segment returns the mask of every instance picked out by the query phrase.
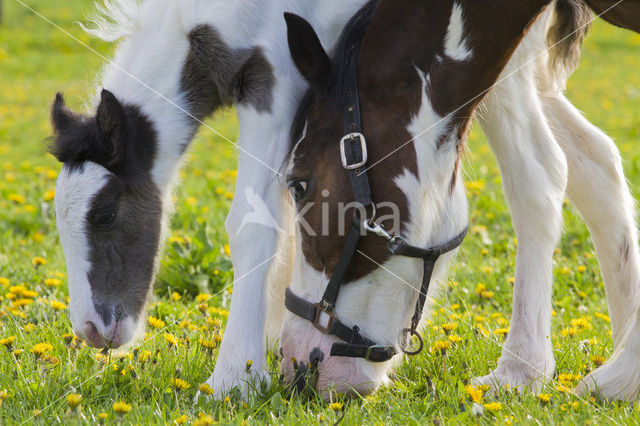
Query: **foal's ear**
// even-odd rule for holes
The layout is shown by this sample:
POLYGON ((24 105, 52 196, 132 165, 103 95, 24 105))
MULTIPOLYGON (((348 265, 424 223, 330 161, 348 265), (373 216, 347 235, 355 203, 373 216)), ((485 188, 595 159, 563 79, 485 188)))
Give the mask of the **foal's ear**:
POLYGON ((51 118, 55 130, 58 132, 64 131, 66 129, 71 125, 81 120, 81 116, 75 113, 66 107, 62 93, 57 93, 55 100, 52 106, 51 118))
POLYGON ((107 163, 115 162, 125 143, 126 115, 122 105, 110 91, 103 89, 101 93, 101 101, 98 107, 96 117, 98 128, 104 137, 102 150, 107 157, 107 163))
POLYGON ((289 51, 296 66, 305 79, 316 89, 324 88, 330 76, 331 70, 331 62, 318 37, 312 26, 305 20, 299 16, 294 14, 285 12, 284 16, 287 26, 289 51))

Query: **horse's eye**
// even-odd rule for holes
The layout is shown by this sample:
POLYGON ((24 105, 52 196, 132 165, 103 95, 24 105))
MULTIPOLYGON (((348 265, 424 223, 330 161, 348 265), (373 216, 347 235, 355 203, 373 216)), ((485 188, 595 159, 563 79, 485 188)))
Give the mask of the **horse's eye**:
POLYGON ((302 199, 306 193, 308 186, 308 181, 304 180, 297 180, 289 183, 289 189, 296 202, 302 199))
POLYGON ((117 210, 111 210, 100 214, 97 218, 96 223, 96 227, 103 230, 108 229, 115 223, 116 218, 117 214, 117 210))

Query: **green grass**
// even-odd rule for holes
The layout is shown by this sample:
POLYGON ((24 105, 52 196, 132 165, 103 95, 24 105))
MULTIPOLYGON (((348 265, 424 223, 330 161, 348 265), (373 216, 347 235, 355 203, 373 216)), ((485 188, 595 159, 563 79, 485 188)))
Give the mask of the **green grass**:
MULTIPOLYGON (((104 412, 108 423, 168 423, 183 415, 192 423, 202 412, 219 422, 300 423, 334 422, 344 414, 344 424, 375 423, 421 424, 435 421, 457 423, 551 422, 564 423, 639 423, 640 413, 634 404, 588 401, 563 391, 562 383, 572 387, 576 380, 559 374, 583 376, 595 367, 592 356, 609 357, 612 347, 601 278, 587 230, 569 205, 565 209, 565 233, 555 257, 553 340, 558 369, 553 384, 543 392, 551 397, 545 404, 537 395, 523 395, 503 390, 498 395, 484 394, 483 403, 499 402, 502 410, 476 417, 471 412, 472 402, 464 387, 471 377, 486 374, 496 365, 509 315, 515 257, 515 243, 497 166, 480 131, 473 131, 466 163, 466 175, 469 185, 472 230, 451 270, 451 280, 438 302, 424 337, 430 350, 403 362, 394 372, 392 385, 369 397, 345 401, 342 407, 334 410, 322 401, 289 396, 274 374, 274 385, 244 405, 235 395, 223 402, 192 403, 196 390, 212 372, 217 352, 204 349, 198 340, 214 340, 223 330, 231 293, 223 289, 231 282, 233 270, 224 246, 227 240, 223 225, 233 189, 236 155, 230 143, 204 129, 198 133, 183 174, 183 184, 176 193, 177 209, 171 223, 171 240, 164 256, 157 286, 158 294, 148 313, 168 324, 166 329, 149 327, 145 342, 123 356, 101 354, 70 339, 71 328, 64 309, 55 309, 51 301, 67 303, 65 264, 57 236, 50 193, 61 165, 44 152, 50 130, 48 109, 56 91, 63 91, 71 107, 79 109, 92 91, 102 59, 12 0, 4 0, 4 22, 0 28, 0 278, 0 339, 16 336, 9 350, 0 346, 0 388, 8 392, 1 395, 0 424, 68 422, 95 423, 104 412), (16 309, 9 287, 22 285, 31 292, 32 303, 16 309), (442 353, 435 348, 448 338, 441 325, 454 323, 459 342, 442 353), (203 316, 193 294, 215 294, 203 316), (118 417, 112 407, 117 400, 132 404, 130 413, 118 417), (71 410, 66 399, 70 392, 83 395, 79 410, 71 410), (52 347, 38 358, 31 350, 37 343, 49 343, 52 347), (179 391, 171 384, 175 377, 186 381, 190 388, 179 391), (164 333, 173 335, 180 344, 172 347, 164 333), (36 267, 33 258, 42 257, 47 263, 36 267), (582 351, 578 344, 590 340, 582 351), (183 297, 172 299, 174 290, 183 297), (485 231, 492 243, 482 238, 485 231)), ((640 170, 640 37, 599 23, 586 41, 582 66, 570 82, 568 95, 587 117, 614 137, 623 153, 625 170, 637 198, 640 170)), ((86 36, 74 23, 91 10, 90 0, 47 1, 31 0, 28 4, 96 50, 108 56, 113 48, 86 36)), ((237 137, 237 122, 231 111, 217 114, 208 124, 233 140, 237 137)))

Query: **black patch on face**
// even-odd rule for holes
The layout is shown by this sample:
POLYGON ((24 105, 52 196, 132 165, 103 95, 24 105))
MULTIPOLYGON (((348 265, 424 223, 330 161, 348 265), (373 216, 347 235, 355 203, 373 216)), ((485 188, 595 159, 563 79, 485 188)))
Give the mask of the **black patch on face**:
POLYGON ((186 96, 189 111, 200 121, 222 106, 236 102, 243 105, 251 105, 259 111, 271 112, 275 79, 273 69, 260 47, 248 49, 231 49, 222 39, 217 30, 208 25, 198 25, 188 35, 190 49, 182 71, 181 86, 186 96))
POLYGON ((160 194, 154 184, 148 179, 126 182, 113 175, 100 192, 95 195, 86 217, 86 228, 89 244, 91 269, 88 276, 91 287, 94 306, 107 325, 113 320, 117 320, 129 316, 137 319, 145 304, 153 278, 161 231, 162 205, 160 194))

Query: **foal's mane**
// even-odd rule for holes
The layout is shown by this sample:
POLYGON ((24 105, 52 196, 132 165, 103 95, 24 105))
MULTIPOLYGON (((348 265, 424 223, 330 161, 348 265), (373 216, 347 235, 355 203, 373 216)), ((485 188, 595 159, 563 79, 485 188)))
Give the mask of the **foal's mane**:
POLYGON ((305 125, 307 113, 315 96, 321 96, 327 103, 329 108, 337 110, 341 109, 345 101, 345 93, 347 89, 353 86, 357 78, 357 73, 352 72, 351 68, 347 66, 351 55, 355 52, 359 53, 364 37, 372 20, 380 0, 369 0, 361 9, 352 16, 344 28, 336 44, 331 60, 331 75, 324 90, 320 91, 310 88, 304 96, 298 108, 292 124, 289 152, 283 165, 287 164, 297 141, 301 136, 305 125))

